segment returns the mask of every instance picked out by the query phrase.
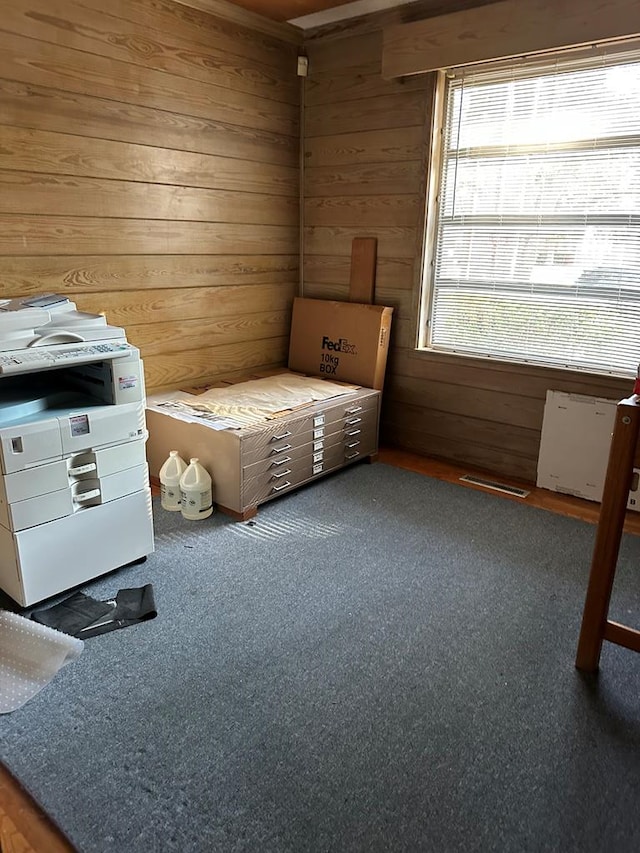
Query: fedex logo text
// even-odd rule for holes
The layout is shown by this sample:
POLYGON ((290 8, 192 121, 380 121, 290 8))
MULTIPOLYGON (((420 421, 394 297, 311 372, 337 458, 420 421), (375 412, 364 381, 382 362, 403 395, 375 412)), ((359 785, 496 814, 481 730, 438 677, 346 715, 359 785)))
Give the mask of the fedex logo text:
POLYGON ((347 354, 356 355, 357 353, 355 344, 349 343, 348 339, 341 338, 336 341, 332 341, 328 336, 323 336, 322 341, 322 349, 330 350, 347 354))

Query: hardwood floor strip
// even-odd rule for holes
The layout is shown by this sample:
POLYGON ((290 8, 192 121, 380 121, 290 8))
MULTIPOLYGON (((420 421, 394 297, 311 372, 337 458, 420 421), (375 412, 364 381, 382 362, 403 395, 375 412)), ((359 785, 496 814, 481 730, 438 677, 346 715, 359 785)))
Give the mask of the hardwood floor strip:
POLYGON ((74 853, 75 849, 55 825, 44 813, 30 796, 14 778, 4 766, 0 764, 0 853, 74 853))

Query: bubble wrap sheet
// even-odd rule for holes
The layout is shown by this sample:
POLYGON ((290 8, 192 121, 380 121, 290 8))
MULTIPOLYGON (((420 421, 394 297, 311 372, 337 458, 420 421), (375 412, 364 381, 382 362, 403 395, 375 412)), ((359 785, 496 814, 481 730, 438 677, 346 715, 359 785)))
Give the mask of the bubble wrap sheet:
POLYGON ((82 651, 84 642, 53 629, 8 611, 0 610, 0 713, 8 713, 21 707, 49 683, 62 666, 76 659, 82 651))

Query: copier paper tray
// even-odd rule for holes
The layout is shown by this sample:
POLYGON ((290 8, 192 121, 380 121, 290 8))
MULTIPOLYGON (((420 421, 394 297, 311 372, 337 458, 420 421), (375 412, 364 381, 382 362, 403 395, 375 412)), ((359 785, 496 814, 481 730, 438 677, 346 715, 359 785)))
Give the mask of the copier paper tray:
POLYGON ((15 425, 49 418, 68 417, 74 412, 83 411, 104 405, 104 401, 98 400, 80 392, 66 391, 58 391, 46 394, 18 394, 0 397, 0 428, 10 424, 15 425))

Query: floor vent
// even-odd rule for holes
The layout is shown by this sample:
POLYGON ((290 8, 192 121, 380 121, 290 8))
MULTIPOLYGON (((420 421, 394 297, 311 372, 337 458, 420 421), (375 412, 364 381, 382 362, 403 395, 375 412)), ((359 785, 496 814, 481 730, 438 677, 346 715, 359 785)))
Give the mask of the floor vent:
POLYGON ((465 475, 459 478, 462 481, 477 485, 514 496, 524 498, 528 496, 530 492, 524 489, 470 475, 465 475))

